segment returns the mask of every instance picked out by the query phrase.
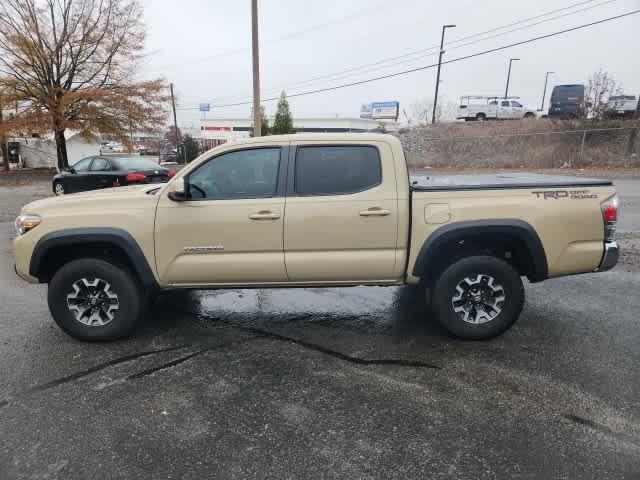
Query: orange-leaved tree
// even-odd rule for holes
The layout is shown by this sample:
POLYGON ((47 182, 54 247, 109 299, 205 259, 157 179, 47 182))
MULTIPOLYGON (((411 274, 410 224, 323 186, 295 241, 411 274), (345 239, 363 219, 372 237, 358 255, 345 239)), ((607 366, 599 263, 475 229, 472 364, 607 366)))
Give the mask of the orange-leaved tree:
POLYGON ((68 128, 84 135, 103 134, 125 141, 132 131, 156 132, 166 120, 168 101, 166 85, 162 79, 144 80, 138 78, 138 69, 143 53, 145 34, 141 8, 137 0, 1 0, 0 5, 0 86, 12 91, 25 118, 44 118, 55 138, 59 169, 68 166, 65 132, 68 128))

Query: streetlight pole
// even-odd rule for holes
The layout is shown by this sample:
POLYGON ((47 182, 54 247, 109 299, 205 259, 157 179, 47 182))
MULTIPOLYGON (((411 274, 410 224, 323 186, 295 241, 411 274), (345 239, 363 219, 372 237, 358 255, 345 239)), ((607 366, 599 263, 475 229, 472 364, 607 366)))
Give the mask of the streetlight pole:
POLYGON ((511 58, 509 62, 508 74, 504 98, 507 99, 509 86, 511 69, 513 60, 514 61, 518 61, 521 59, 517 58, 511 58))
POLYGON ((438 94, 439 88, 441 67, 442 59, 444 52, 443 48, 444 44, 444 40, 445 30, 448 28, 453 28, 457 25, 443 25, 442 30, 440 49, 438 64, 435 90, 433 107, 432 120, 432 124, 436 124, 436 114, 438 94))
POLYGON ((252 32, 252 39, 253 83, 253 109, 254 137, 261 137, 261 119, 260 96, 260 85, 259 62, 259 42, 258 19, 258 0, 251 0, 252 32))
POLYGON ((544 104, 546 96, 546 92, 548 81, 549 75, 556 73, 549 71, 551 72, 546 72, 545 79, 543 94, 540 111, 543 111, 544 109, 544 104))

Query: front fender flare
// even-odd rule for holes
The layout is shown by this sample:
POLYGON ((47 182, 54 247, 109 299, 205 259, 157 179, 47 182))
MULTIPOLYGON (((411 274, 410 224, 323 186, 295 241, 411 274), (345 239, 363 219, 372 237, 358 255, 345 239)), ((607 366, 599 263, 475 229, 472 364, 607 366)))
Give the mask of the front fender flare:
POLYGON ((49 232, 39 239, 34 248, 29 267, 29 274, 34 277, 39 278, 44 266, 44 262, 48 254, 52 249, 67 246, 71 248, 78 245, 105 244, 110 244, 120 248, 124 251, 145 289, 158 289, 158 284, 142 250, 131 234, 123 229, 107 227, 89 227, 87 228, 75 228, 49 232))

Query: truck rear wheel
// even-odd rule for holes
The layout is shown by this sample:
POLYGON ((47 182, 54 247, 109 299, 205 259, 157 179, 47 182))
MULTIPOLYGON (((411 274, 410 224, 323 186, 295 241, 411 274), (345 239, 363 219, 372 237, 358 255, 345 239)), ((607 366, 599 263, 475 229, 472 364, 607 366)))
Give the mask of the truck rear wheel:
POLYGON ((62 330, 71 336, 86 341, 101 341, 112 340, 126 336, 135 328, 142 306, 142 296, 138 285, 130 273, 103 260, 85 258, 71 261, 60 268, 49 282, 48 295, 49 308, 54 320, 62 330))
POLYGON ((519 274, 510 264, 498 258, 490 256, 470 256, 457 261, 448 267, 437 280, 433 291, 432 304, 435 308, 441 325, 450 333, 460 338, 481 340, 494 337, 504 332, 518 319, 524 304, 524 287, 519 274))

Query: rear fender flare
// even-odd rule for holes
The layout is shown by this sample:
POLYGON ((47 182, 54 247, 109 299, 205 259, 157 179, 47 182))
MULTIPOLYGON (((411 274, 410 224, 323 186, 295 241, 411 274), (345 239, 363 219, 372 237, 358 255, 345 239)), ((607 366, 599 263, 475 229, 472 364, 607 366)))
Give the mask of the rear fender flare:
POLYGON ((535 229, 529 223, 516 219, 497 219, 493 220, 464 221, 451 223, 437 229, 424 242, 418 254, 412 272, 414 276, 421 277, 444 253, 447 249, 461 241, 479 234, 487 235, 508 236, 517 238, 523 242, 527 249, 532 261, 531 273, 528 277, 531 282, 542 281, 548 277, 548 267, 546 255, 541 241, 535 229))

